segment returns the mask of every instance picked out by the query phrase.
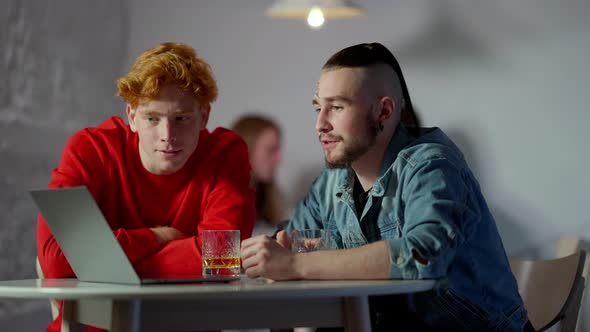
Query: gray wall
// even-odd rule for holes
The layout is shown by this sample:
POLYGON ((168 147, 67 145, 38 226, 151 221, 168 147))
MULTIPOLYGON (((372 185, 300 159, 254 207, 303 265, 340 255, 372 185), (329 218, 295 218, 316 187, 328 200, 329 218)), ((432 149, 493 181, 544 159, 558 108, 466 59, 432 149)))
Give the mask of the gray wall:
MULTIPOLYGON (((114 96, 115 90, 114 80, 121 72, 126 50, 128 9, 125 1, 113 0, 109 1, 69 0, 52 1, 18 0, 4 0, 0 12, 0 121, 0 222, 0 279, 35 278, 34 263, 36 252, 36 211, 25 190, 47 186, 51 169, 57 165, 63 145, 73 130, 95 124, 113 113, 124 114, 124 109, 114 96)), ((50 320, 48 301, 0 301, 0 331, 41 331, 50 320)))

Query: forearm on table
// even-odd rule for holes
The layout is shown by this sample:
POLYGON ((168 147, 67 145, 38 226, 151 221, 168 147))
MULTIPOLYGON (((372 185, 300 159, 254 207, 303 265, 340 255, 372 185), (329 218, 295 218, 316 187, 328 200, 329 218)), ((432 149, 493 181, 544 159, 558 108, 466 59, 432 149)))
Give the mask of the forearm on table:
POLYGON ((52 243, 44 246, 43 249, 38 251, 38 258, 41 269, 44 278, 65 278, 76 277, 71 267, 54 239, 52 239, 47 241, 52 243))
POLYGON ((359 247, 350 249, 318 251, 307 253, 295 254, 294 263, 295 269, 302 279, 388 279, 390 275, 390 260, 389 247, 386 241, 380 241, 359 247))
MULTIPOLYGON (((45 277, 52 278, 62 278, 75 276, 70 265, 57 242, 44 223, 39 226, 38 237, 38 258, 45 277)), ((132 263, 141 260, 158 252, 159 246, 153 234, 148 227, 144 229, 130 230, 119 229, 113 232, 125 253, 132 263)))
POLYGON ((160 276, 185 276, 201 274, 201 259, 202 257, 201 252, 196 242, 196 236, 170 241, 154 254, 138 261, 134 266, 137 272, 141 277, 160 276))
POLYGON ((150 228, 142 228, 130 230, 122 228, 112 231, 129 260, 133 263, 144 258, 152 255, 160 249, 160 245, 157 240, 155 235, 150 228))

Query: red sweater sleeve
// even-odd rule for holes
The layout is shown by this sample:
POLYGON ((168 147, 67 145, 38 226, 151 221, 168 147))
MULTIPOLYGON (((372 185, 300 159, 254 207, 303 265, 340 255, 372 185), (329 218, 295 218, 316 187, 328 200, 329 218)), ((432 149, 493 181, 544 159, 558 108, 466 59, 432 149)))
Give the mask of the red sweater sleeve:
MULTIPOLYGON (((109 173, 108 163, 110 147, 104 146, 103 142, 92 137, 93 133, 90 129, 85 129, 72 136, 65 147, 59 165, 53 170, 49 188, 65 187, 85 185, 97 201, 104 182, 108 181, 109 173)), ((74 273, 43 218, 39 213, 37 231, 37 254, 45 277, 54 278, 75 277, 74 273)), ((151 255, 158 250, 158 244, 155 236, 149 228, 129 230, 120 227, 113 232, 132 263, 144 257, 151 255)))
POLYGON ((240 138, 236 138, 228 145, 227 149, 219 153, 219 159, 217 163, 218 170, 213 187, 206 199, 204 209, 203 219, 199 226, 199 235, 202 230, 215 229, 240 230, 241 241, 250 237, 252 233, 255 221, 255 193, 250 184, 251 171, 246 143, 240 138))
MULTIPOLYGON (((242 240, 251 236, 255 220, 255 194, 250 185, 250 168, 246 144, 233 133, 229 133, 226 138, 220 138, 221 142, 215 143, 222 146, 208 162, 209 171, 204 173, 210 175, 208 180, 203 182, 207 184, 207 193, 202 199, 202 217, 198 225, 198 235, 203 230, 211 229, 240 230, 240 235, 242 240)), ((202 271, 201 239, 199 235, 180 240, 172 241, 155 254, 140 261, 135 266, 137 272, 142 276, 152 275, 167 276, 200 275, 202 271)), ((180 230, 184 232, 181 225, 172 225, 180 230)), ((191 204, 190 199, 184 204, 191 204)), ((196 174, 202 177, 204 174, 196 174)))

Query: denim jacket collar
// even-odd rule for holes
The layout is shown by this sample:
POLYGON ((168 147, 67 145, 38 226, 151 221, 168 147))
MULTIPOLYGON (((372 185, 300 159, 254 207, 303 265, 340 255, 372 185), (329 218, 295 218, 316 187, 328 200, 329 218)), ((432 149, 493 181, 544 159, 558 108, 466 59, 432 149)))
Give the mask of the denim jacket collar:
MULTIPOLYGON (((371 195, 380 197, 384 195, 386 186, 388 185, 390 170, 398 155, 401 150, 411 143, 414 139, 408 132, 404 126, 400 123, 397 127, 389 143, 384 155, 382 164, 379 175, 375 182, 371 191, 371 195)), ((352 194, 352 190, 354 183, 354 172, 350 166, 341 170, 340 169, 337 189, 335 193, 339 197, 346 191, 352 194)))

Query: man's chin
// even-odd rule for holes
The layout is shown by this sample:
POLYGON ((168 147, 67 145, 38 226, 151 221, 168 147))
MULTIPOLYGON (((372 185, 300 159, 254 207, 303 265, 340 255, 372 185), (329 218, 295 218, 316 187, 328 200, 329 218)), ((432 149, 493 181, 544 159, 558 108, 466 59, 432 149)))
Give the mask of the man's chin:
POLYGON ((325 166, 330 169, 340 169, 347 168, 351 165, 350 164, 348 161, 336 159, 335 160, 331 160, 326 157, 325 160, 325 166))
POLYGON ((181 163, 175 163, 165 162, 161 164, 158 175, 170 175, 175 173, 181 170, 183 167, 185 163, 179 164, 181 163))

